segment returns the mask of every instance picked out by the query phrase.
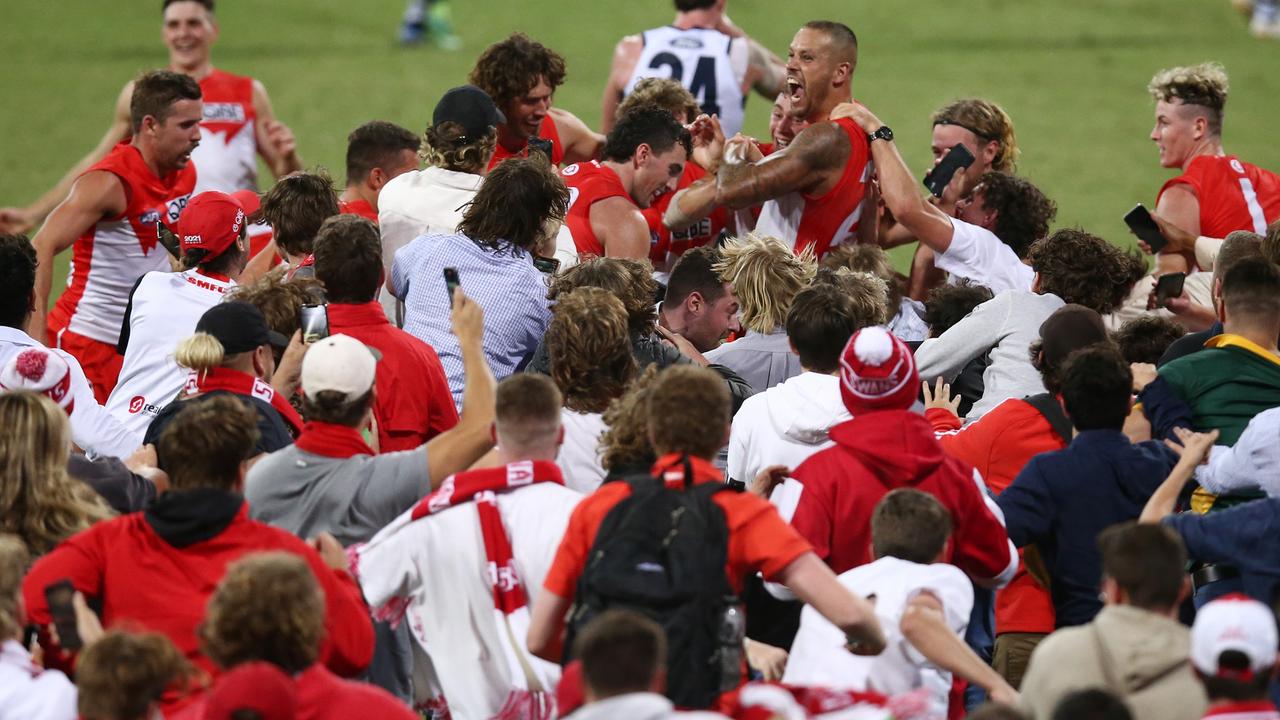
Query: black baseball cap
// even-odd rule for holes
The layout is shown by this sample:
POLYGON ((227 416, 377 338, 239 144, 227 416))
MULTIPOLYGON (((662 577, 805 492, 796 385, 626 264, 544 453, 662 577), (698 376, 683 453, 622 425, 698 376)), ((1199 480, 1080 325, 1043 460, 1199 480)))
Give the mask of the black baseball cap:
POLYGON ((447 122, 457 123, 463 127, 466 135, 460 142, 474 140, 487 134, 490 128, 506 123, 506 117, 496 106, 490 96, 481 89, 473 85, 463 85, 449 90, 443 95, 435 107, 432 120, 434 126, 447 122))
POLYGON ((195 330, 215 337, 223 347, 225 353, 229 355, 252 351, 266 343, 281 348, 287 347, 290 339, 269 328, 262 313, 256 306, 244 301, 227 301, 214 306, 205 312, 198 322, 195 330))
POLYGON ((1095 310, 1076 304, 1068 304, 1059 308, 1044 321, 1039 330, 1045 362, 1050 366, 1058 366, 1073 352, 1088 346, 1108 340, 1108 335, 1101 316, 1095 310))

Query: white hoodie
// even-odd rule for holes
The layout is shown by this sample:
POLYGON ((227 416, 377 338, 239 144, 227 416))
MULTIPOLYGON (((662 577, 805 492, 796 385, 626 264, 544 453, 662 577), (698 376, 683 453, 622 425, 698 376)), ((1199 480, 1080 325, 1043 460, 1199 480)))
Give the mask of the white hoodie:
POLYGON ((811 455, 832 445, 828 435, 830 427, 852 419, 841 398, 838 376, 805 372, 746 400, 733 419, 728 449, 727 474, 729 478, 750 484, 760 470, 771 465, 784 465, 792 470, 811 455))

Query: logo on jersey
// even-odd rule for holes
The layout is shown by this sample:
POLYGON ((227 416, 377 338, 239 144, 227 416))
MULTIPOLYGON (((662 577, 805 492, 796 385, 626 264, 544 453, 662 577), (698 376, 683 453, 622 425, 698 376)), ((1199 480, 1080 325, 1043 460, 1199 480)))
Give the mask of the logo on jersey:
POLYGON ((131 414, 137 414, 141 412, 154 416, 158 414, 160 407, 153 404, 147 403, 145 397, 139 395, 132 398, 129 403, 127 411, 131 414))
POLYGON ((569 166, 562 169, 561 174, 566 177, 574 175, 578 173, 580 169, 579 164, 575 163, 575 164, 569 166))
POLYGON ((192 194, 184 195, 167 202, 165 208, 165 222, 171 226, 177 221, 182 211, 190 201, 192 194))
POLYGON ((160 220, 160 212, 156 210, 148 210, 139 216, 139 223, 146 226, 153 226, 160 220))
POLYGON ((246 115, 243 105, 239 103, 210 103, 206 102, 203 106, 203 122, 245 123, 246 115))
POLYGON ((704 47, 704 43, 699 39, 692 37, 682 37, 673 38, 669 44, 672 47, 681 49, 696 50, 704 47))
POLYGON ((1245 170, 1239 160, 1233 157, 1230 161, 1230 165, 1234 171, 1241 175, 1245 174, 1245 170))

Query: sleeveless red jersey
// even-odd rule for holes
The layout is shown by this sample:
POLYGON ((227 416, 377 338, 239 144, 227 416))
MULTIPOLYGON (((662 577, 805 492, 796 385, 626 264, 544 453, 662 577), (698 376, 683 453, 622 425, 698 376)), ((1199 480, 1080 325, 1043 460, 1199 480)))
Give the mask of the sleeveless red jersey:
MULTIPOLYGON (((552 141, 552 164, 558 166, 563 162, 565 151, 556 126, 553 115, 548 114, 541 123, 539 130, 539 137, 552 141)), ((491 171, 499 162, 512 157, 526 157, 528 149, 527 145, 519 150, 513 152, 506 149, 499 143, 496 147, 495 152, 488 166, 491 171)))
MULTIPOLYGON (((569 206, 565 220, 580 256, 604 256, 605 252, 602 242, 596 237, 590 222, 590 209, 596 202, 615 197, 622 197, 634 203, 630 195, 615 172, 593 160, 585 163, 577 163, 564 168, 560 174, 570 193, 569 206)), ((651 247, 653 242, 651 234, 651 247)))
POLYGON ((215 69, 199 82, 202 94, 203 114, 201 125, 202 136, 200 144, 192 154, 192 160, 200 172, 196 191, 215 190, 229 193, 242 189, 256 189, 257 165, 257 150, 255 130, 256 114, 253 104, 253 79, 215 69))
POLYGON ((833 122, 850 138, 850 152, 843 172, 838 182, 829 192, 817 197, 801 193, 790 193, 764 203, 756 228, 758 233, 777 237, 792 244, 797 252, 812 247, 817 257, 824 255, 830 248, 855 236, 863 209, 863 201, 872 168, 866 134, 850 119, 844 118, 833 122))
MULTIPOLYGON (((650 259, 658 271, 668 270, 685 251, 713 242, 728 225, 730 212, 727 208, 718 207, 708 216, 682 231, 672 232, 663 223, 663 217, 675 193, 667 192, 642 212, 649 225, 651 237, 655 241, 651 247, 650 259)), ((686 188, 707 175, 705 169, 691 161, 686 163, 676 191, 686 188)))
POLYGON ((116 175, 122 183, 127 201, 123 214, 102 219, 91 226, 75 241, 66 289, 48 316, 48 326, 54 331, 65 328, 90 339, 114 345, 118 342, 128 296, 138 279, 149 271, 170 271, 169 254, 158 243, 156 222, 162 220, 171 229, 193 193, 197 174, 194 162, 162 178, 155 176, 136 147, 126 142, 116 145, 108 155, 85 172, 105 171, 116 175))
POLYGON ((339 201, 340 214, 350 214, 359 216, 369 220, 376 225, 378 224, 378 214, 368 202, 362 199, 358 199, 350 201, 339 201))
POLYGON ((1200 217, 1200 236, 1223 238, 1232 231, 1243 230, 1265 234, 1267 225, 1280 217, 1280 176, 1240 160, 1234 156, 1214 156, 1202 155, 1193 159, 1183 174, 1166 182, 1157 197, 1157 204, 1164 191, 1176 184, 1187 184, 1193 188, 1199 201, 1200 217))

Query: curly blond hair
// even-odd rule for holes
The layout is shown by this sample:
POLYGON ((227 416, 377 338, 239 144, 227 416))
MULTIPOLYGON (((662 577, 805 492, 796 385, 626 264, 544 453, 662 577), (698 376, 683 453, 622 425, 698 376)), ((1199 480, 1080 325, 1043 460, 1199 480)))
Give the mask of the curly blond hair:
POLYGON ((1001 147, 992 161, 991 169, 1004 172, 1014 172, 1020 152, 1011 118, 1003 108, 994 102, 978 98, 966 98, 953 101, 934 112, 932 119, 932 124, 954 125, 965 128, 986 142, 997 141, 1001 147))
POLYGON ((640 80, 616 109, 616 116, 621 117, 635 108, 647 104, 656 106, 671 113, 680 122, 690 122, 701 113, 701 109, 693 95, 676 79, 651 77, 640 80))
POLYGON ((613 399, 623 394, 626 385, 637 370, 630 343, 627 312, 620 300, 607 290, 584 286, 560 297, 554 306, 552 318, 545 337, 550 363, 550 374, 564 396, 564 407, 579 412, 602 413, 613 399))
POLYGON ((454 122, 445 122, 427 128, 418 156, 428 165, 451 171, 479 175, 488 164, 496 148, 497 138, 497 130, 492 130, 479 137, 467 137, 463 126, 454 122))
POLYGON ((68 454, 71 447, 69 423, 65 412, 47 396, 28 391, 20 390, 0 394, 0 443, 0 466, 4 469, 0 479, 0 532, 13 533, 23 541, 32 553, 38 556, 52 550, 55 545, 98 522, 114 515, 110 507, 87 485, 70 477, 67 471, 68 454))
POLYGON ((1198 106, 1208 111, 1209 131, 1215 135, 1220 135, 1223 114, 1229 91, 1228 75, 1223 65, 1216 62, 1205 62, 1196 65, 1163 69, 1155 74, 1147 86, 1149 92, 1156 101, 1173 102, 1176 98, 1184 105, 1198 106))
POLYGON ((813 279, 817 264, 811 251, 807 249, 797 256, 788 245, 776 238, 752 233, 745 236, 733 239, 723 247, 719 258, 713 268, 723 282, 732 283, 741 305, 741 323, 744 328, 767 335, 784 324, 792 299, 813 279))

